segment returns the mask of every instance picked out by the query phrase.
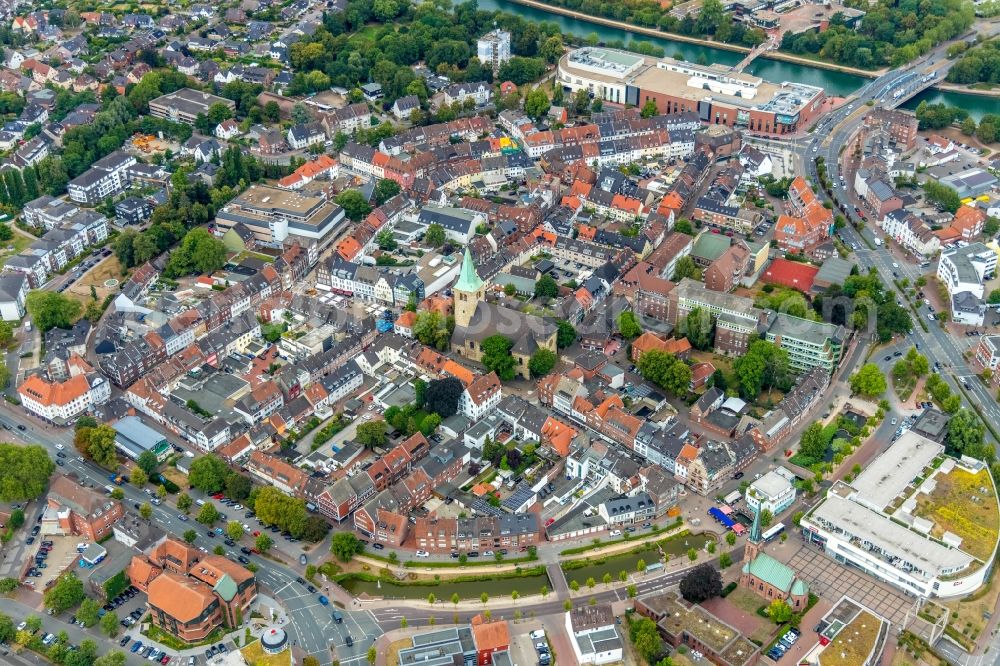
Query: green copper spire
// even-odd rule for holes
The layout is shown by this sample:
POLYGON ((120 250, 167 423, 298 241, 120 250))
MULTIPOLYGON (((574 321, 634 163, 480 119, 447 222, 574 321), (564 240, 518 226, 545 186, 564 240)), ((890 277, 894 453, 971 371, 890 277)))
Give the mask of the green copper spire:
POLYGON ((479 277, 476 271, 475 265, 468 247, 466 247, 465 251, 459 279, 453 288, 454 290, 474 293, 481 289, 484 283, 479 277))
POLYGON ((757 510, 754 514, 754 519, 751 528, 748 540, 752 543, 759 544, 761 541, 761 517, 762 509, 759 505, 757 510))

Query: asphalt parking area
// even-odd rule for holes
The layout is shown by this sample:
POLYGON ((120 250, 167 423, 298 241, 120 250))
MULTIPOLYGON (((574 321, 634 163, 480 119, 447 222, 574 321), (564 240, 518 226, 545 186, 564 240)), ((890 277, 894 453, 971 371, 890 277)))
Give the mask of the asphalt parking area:
POLYGON ((31 578, 35 581, 35 588, 40 591, 44 590, 46 586, 57 578, 65 569, 75 567, 78 554, 76 545, 81 542, 81 538, 77 536, 47 536, 41 535, 36 538, 36 542, 28 552, 33 564, 34 557, 39 553, 42 541, 48 540, 53 542, 52 549, 45 560, 46 568, 40 570, 43 576, 31 578))
POLYGON ((887 619, 896 626, 901 626, 908 610, 913 608, 914 599, 878 581, 857 569, 842 565, 816 549, 804 545, 792 555, 788 563, 799 576, 808 582, 815 593, 834 603, 846 595, 887 619))

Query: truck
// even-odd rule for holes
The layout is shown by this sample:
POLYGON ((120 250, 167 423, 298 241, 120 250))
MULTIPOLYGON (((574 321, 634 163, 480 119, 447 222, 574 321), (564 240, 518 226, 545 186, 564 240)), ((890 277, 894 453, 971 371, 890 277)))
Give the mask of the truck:
POLYGON ((111 481, 117 485, 122 485, 124 481, 122 475, 115 473, 113 473, 108 476, 108 480, 111 481))

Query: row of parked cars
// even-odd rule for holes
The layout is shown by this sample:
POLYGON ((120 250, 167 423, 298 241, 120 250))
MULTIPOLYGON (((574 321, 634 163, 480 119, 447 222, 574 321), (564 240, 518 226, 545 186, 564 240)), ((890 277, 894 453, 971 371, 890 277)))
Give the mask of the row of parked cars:
POLYGON ((793 628, 789 628, 788 632, 777 641, 767 653, 767 656, 774 661, 779 661, 789 649, 793 646, 800 636, 800 630, 793 628))
POLYGON ((534 646, 539 656, 539 666, 551 666, 551 652, 546 639, 546 635, 544 629, 540 629, 530 633, 529 637, 535 642, 534 646))

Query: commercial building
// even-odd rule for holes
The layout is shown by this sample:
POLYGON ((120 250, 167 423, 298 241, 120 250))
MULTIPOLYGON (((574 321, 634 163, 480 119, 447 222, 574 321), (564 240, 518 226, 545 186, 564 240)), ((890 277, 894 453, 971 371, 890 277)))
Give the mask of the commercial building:
POLYGON ((858 568, 912 595, 924 597, 953 597, 972 593, 983 584, 993 564, 1000 527, 996 489, 986 464, 970 458, 959 460, 945 456, 943 445, 913 432, 906 432, 850 483, 836 482, 825 499, 806 514, 801 521, 804 536, 836 560, 858 568), (971 490, 955 492, 962 486, 971 490))
POLYGON ((734 627, 726 623, 701 606, 684 603, 675 591, 646 596, 636 601, 635 608, 637 613, 654 621, 662 638, 674 648, 684 645, 687 649, 702 653, 709 662, 723 666, 747 666, 758 663, 759 648, 734 627))
POLYGON ((155 117, 193 125, 199 114, 206 114, 213 105, 220 104, 234 112, 236 103, 231 100, 208 93, 188 88, 184 88, 155 98, 149 102, 150 114, 155 117))
POLYGON ((794 475, 783 467, 768 472, 752 482, 745 492, 745 500, 748 507, 755 513, 765 510, 769 510, 772 516, 776 516, 793 504, 796 496, 796 490, 793 484, 794 475))
POLYGON ((617 631, 615 617, 610 603, 594 605, 580 605, 565 614, 565 623, 577 663, 599 666, 610 663, 621 662, 623 658, 623 642, 617 631))
POLYGON ((345 213, 340 206, 322 197, 303 194, 265 185, 254 185, 234 199, 219 211, 215 221, 221 234, 241 222, 252 231, 258 243, 279 248, 288 238, 300 238, 306 245, 311 241, 317 243, 320 250, 332 241, 338 231, 346 222, 345 213))
POLYGON ((702 122, 744 128, 756 133, 781 135, 801 129, 820 113, 825 96, 823 90, 817 87, 791 82, 774 83, 719 65, 700 65, 668 58, 658 59, 606 48, 586 47, 573 50, 563 56, 558 65, 557 80, 567 90, 574 93, 582 89, 605 101, 642 107, 648 100, 656 103, 659 114, 695 113, 702 122))
POLYGON ((92 489, 83 487, 66 476, 59 475, 51 483, 42 520, 42 531, 45 535, 68 534, 83 536, 87 541, 98 542, 112 533, 112 528, 123 516, 123 510, 120 502, 92 489))
POLYGON ((129 458, 136 461, 143 452, 150 451, 154 453, 158 459, 162 459, 170 452, 171 448, 166 438, 160 433, 146 425, 137 416, 127 416, 118 421, 112 426, 115 431, 115 442, 116 448, 129 458))
POLYGON ((191 546, 169 538, 160 542, 144 556, 134 556, 127 570, 130 581, 139 589, 147 591, 147 603, 152 624, 186 642, 195 642, 205 638, 220 626, 237 629, 250 618, 251 606, 258 596, 255 576, 241 565, 221 556, 203 553, 191 546))
POLYGON ((79 416, 110 399, 111 393, 109 381, 99 373, 94 371, 80 356, 73 354, 67 363, 69 378, 62 380, 55 380, 39 374, 29 375, 17 389, 18 396, 24 409, 47 421, 60 425, 71 423, 79 416))

